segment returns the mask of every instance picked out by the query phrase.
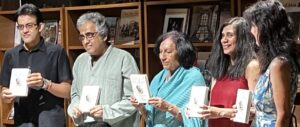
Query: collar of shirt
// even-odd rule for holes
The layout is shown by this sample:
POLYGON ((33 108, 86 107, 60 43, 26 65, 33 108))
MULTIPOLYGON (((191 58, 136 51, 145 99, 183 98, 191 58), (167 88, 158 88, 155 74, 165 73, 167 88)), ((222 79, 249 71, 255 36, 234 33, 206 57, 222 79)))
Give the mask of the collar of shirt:
MULTIPOLYGON (((41 38, 41 39, 37 46, 32 50, 31 51, 31 52, 40 51, 38 50, 42 51, 46 51, 46 48, 45 43, 43 38, 41 38)), ((28 51, 24 46, 23 44, 25 43, 23 42, 17 47, 19 52, 23 51, 27 51, 28 53, 28 51)))

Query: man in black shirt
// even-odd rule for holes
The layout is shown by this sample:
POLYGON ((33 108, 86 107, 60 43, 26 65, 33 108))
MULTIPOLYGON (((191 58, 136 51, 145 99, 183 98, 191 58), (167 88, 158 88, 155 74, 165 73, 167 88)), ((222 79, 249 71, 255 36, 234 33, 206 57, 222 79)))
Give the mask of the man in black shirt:
POLYGON ((37 7, 31 4, 25 4, 19 8, 16 13, 17 17, 17 28, 19 29, 22 40, 21 44, 10 50, 5 53, 0 80, 0 84, 3 86, 2 91, 2 100, 7 103, 11 103, 14 102, 14 107, 15 113, 14 118, 15 126, 22 127, 65 127, 64 102, 64 98, 69 98, 70 94, 70 84, 72 80, 72 75, 68 58, 64 49, 59 46, 52 43, 46 43, 41 36, 41 32, 44 26, 42 14, 37 7), (28 95, 27 97, 16 97, 12 95, 8 88, 10 83, 11 71, 14 68, 30 68, 31 72, 27 78, 27 84, 29 88, 28 95))

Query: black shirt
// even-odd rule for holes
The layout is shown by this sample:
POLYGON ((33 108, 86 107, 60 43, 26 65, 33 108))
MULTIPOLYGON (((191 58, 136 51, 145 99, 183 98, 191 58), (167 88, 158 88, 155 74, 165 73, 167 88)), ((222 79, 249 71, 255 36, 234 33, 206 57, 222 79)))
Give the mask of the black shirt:
MULTIPOLYGON (((72 75, 68 58, 63 48, 59 46, 52 43, 45 43, 42 38, 38 45, 31 51, 27 51, 23 45, 23 43, 14 48, 6 52, 4 57, 2 70, 0 78, 0 82, 3 86, 8 88, 10 83, 10 79, 11 73, 12 68, 30 68, 32 73, 35 72, 40 72, 43 78, 50 80, 55 83, 59 83, 68 80, 72 80, 72 75)), ((57 97, 53 95, 49 92, 45 90, 41 89, 35 89, 29 88, 28 97, 21 97, 16 100, 14 105, 15 109, 15 117, 14 117, 16 124, 24 122, 38 122, 39 114, 44 111, 49 111, 54 109, 58 109, 63 110, 64 99, 57 97)))

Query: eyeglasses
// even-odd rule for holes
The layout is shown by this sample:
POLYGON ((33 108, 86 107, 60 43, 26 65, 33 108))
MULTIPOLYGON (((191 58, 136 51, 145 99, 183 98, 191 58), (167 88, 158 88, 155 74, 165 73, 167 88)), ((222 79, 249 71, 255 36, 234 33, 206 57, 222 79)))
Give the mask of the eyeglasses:
POLYGON ((83 35, 79 35, 79 39, 81 43, 82 41, 83 43, 84 39, 90 40, 94 39, 94 37, 99 33, 97 32, 88 32, 83 35))
POLYGON ((35 26, 36 26, 38 25, 33 23, 29 23, 25 25, 19 25, 18 24, 17 29, 22 30, 25 28, 29 30, 30 30, 35 26))

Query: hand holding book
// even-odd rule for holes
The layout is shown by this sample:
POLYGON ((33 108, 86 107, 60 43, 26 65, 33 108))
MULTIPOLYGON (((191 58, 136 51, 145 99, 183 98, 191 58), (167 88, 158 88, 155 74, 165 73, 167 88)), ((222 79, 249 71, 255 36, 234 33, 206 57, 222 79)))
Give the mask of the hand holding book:
POLYGON ((12 103, 16 96, 12 95, 12 94, 8 88, 4 87, 2 89, 2 101, 5 103, 12 103))
POLYGON ((93 107, 92 107, 90 111, 90 115, 94 117, 94 118, 98 118, 98 119, 102 118, 103 114, 103 109, 101 105, 97 105, 93 107))

